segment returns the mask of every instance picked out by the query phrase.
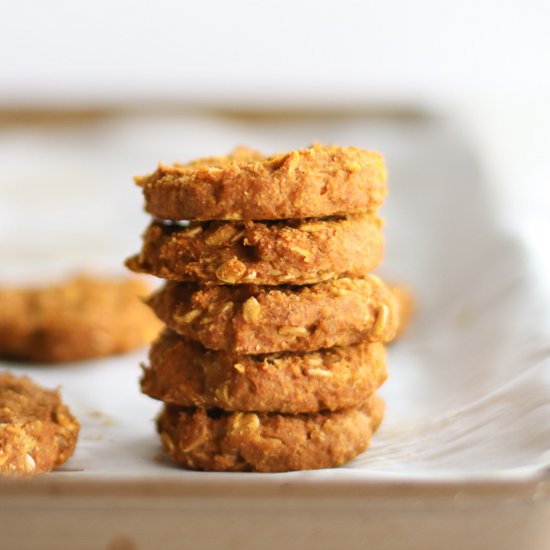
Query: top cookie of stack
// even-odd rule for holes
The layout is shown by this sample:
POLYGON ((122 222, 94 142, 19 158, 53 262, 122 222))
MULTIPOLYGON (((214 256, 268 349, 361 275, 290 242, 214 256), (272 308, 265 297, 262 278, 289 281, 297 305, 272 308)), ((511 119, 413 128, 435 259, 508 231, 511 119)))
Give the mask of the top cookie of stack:
POLYGON ((241 148, 230 156, 201 159, 184 165, 160 166, 154 174, 135 179, 144 192, 147 210, 156 218, 146 230, 141 252, 127 261, 128 268, 171 280, 147 302, 168 327, 153 345, 141 390, 167 405, 157 422, 164 448, 175 460, 195 469, 276 471, 337 466, 365 449, 382 416, 382 404, 374 394, 386 377, 383 343, 393 339, 397 324, 395 299, 389 287, 369 272, 380 263, 383 253, 382 221, 375 215, 386 194, 386 173, 380 154, 356 148, 315 145, 309 148, 269 157, 241 148))
POLYGON ((316 144, 309 148, 267 157, 246 148, 238 148, 230 156, 204 158, 185 164, 170 166, 159 165, 158 170, 149 176, 135 178, 136 183, 143 188, 147 211, 159 219, 207 221, 212 220, 272 220, 374 213, 384 200, 386 193, 386 173, 382 157, 379 153, 352 147, 323 146, 316 144))

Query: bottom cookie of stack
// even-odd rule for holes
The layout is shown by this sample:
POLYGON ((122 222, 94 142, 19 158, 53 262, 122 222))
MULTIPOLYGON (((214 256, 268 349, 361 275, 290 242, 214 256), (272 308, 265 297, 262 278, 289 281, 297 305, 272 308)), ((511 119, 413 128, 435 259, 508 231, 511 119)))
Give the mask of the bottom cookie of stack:
POLYGON ((363 452, 369 445, 372 434, 381 422, 385 405, 379 397, 372 396, 363 407, 341 411, 291 415, 275 413, 228 412, 220 409, 186 408, 166 404, 157 421, 157 428, 160 434, 163 447, 172 459, 186 467, 194 470, 277 472, 296 470, 329 468, 341 465, 363 452))

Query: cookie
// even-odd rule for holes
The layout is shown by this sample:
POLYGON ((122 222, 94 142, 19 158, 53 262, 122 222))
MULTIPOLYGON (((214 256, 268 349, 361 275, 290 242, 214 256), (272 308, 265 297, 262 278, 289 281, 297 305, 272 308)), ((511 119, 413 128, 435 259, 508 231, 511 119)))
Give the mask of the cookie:
POLYGON ((328 468, 342 465, 364 451, 368 446, 372 434, 383 416, 383 402, 376 396, 365 408, 305 415, 261 414, 241 412, 228 413, 220 410, 188 409, 166 405, 157 421, 157 428, 161 436, 163 448, 172 459, 187 468, 197 470, 232 471, 281 472, 296 470, 328 468))
POLYGON ((78 276, 55 286, 36 288, 0 288, 0 357, 41 362, 61 362, 106 356, 131 350, 151 341, 160 329, 160 323, 138 297, 148 294, 150 287, 142 281, 124 278, 120 280, 78 276))
POLYGON ((157 218, 167 220, 266 220, 333 216, 355 213, 372 213, 382 204, 386 193, 386 173, 382 157, 379 153, 348 147, 314 145, 308 148, 264 158, 258 153, 241 148, 230 156, 200 159, 188 164, 162 165, 152 174, 134 179, 143 190, 146 210, 157 218))
POLYGON ((386 378, 385 351, 381 343, 362 343, 342 348, 338 347, 303 354, 295 353, 260 355, 242 355, 206 350, 199 344, 166 329, 152 346, 150 353, 150 367, 144 367, 144 373, 141 383, 142 391, 151 397, 173 404, 190 407, 219 408, 227 410, 292 413, 292 414, 344 409, 363 405, 386 378))
POLYGON ((374 268, 381 262, 383 253, 382 220, 369 216, 352 217, 326 220, 290 220, 266 223, 250 221, 238 222, 209 222, 185 227, 153 222, 146 231, 141 253, 129 259, 126 264, 133 271, 152 274, 162 278, 181 281, 211 282, 217 284, 240 284, 251 283, 263 285, 308 284, 345 276, 362 276, 374 268))
POLYGON ((348 346, 364 340, 375 342, 388 342, 394 337, 398 321, 395 298, 390 289, 378 278, 369 274, 365 278, 349 279, 335 279, 310 286, 294 287, 275 287, 251 285, 229 286, 212 286, 189 283, 169 282, 146 301, 166 325, 177 332, 201 343, 206 348, 244 354, 261 354, 285 351, 303 352, 336 346, 348 346))
POLYGON ((401 337, 404 332, 406 331, 409 326, 415 310, 415 299, 413 294, 410 289, 405 286, 395 286, 391 288, 395 298, 397 317, 398 323, 395 338, 401 337))
POLYGON ((26 377, 16 377, 7 371, 0 374, 0 474, 32 474, 50 471, 68 460, 73 453, 79 432, 79 422, 62 402, 58 392, 42 388, 26 377))

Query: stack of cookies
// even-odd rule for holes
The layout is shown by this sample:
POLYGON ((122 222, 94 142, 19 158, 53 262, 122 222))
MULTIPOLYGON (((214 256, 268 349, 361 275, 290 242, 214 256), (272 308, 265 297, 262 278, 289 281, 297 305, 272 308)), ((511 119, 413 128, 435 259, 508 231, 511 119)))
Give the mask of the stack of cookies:
POLYGON ((383 403, 374 393, 386 378, 384 343, 393 339, 397 324, 395 299, 389 287, 369 272, 380 263, 383 253, 382 222, 375 215, 386 194, 385 169, 380 154, 355 148, 315 145, 307 149, 268 157, 240 148, 230 156, 203 159, 184 165, 160 166, 155 173, 135 180, 143 189, 147 209, 155 218, 145 233, 141 253, 126 261, 132 271, 153 274, 169 281, 147 301, 166 327, 152 346, 142 381, 142 392, 165 403, 157 423, 164 449, 174 460, 191 469, 271 472, 339 466, 365 450, 383 415, 383 403))

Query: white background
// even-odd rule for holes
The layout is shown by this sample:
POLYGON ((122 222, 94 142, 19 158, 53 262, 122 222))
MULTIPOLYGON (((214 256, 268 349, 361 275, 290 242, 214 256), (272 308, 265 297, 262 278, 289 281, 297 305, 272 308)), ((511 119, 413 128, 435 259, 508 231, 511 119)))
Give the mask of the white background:
POLYGON ((0 64, 2 71, 2 103, 81 103, 152 99, 184 101, 250 102, 364 102, 374 99, 470 101, 489 96, 549 96, 550 4, 544 0, 509 1, 467 0, 456 2, 430 0, 340 1, 281 0, 262 2, 249 0, 188 2, 173 0, 142 1, 134 0, 59 1, 2 1, 0 64))

